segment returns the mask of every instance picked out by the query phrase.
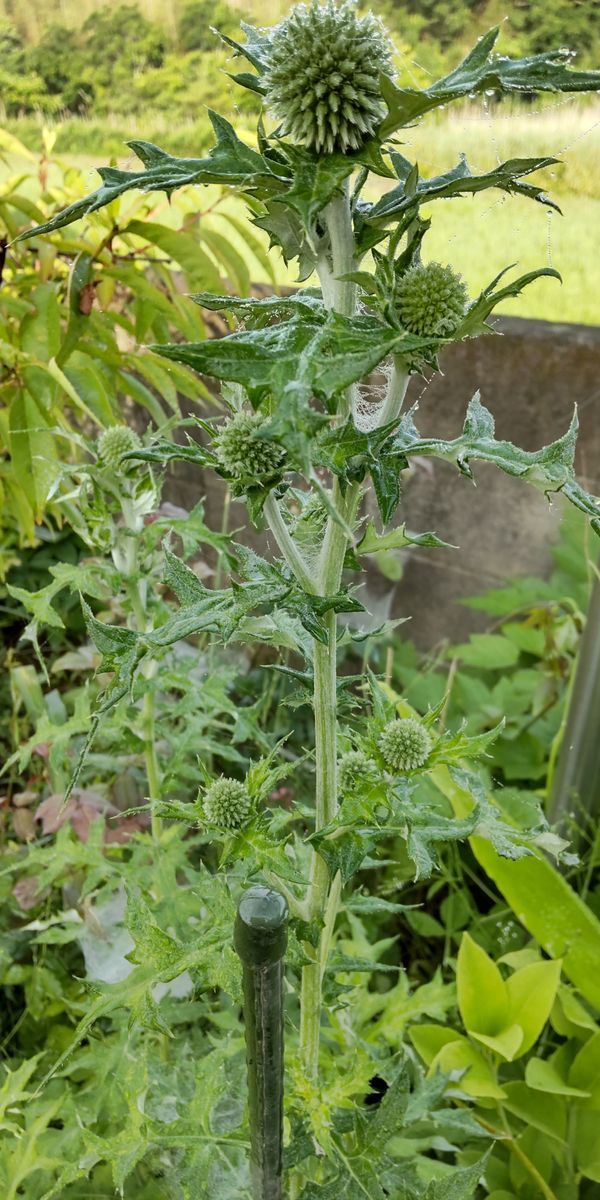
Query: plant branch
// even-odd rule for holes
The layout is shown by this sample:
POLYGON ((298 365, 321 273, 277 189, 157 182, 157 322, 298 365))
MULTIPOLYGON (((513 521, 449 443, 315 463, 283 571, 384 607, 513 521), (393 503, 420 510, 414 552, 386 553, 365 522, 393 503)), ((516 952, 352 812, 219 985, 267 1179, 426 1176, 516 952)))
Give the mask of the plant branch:
POLYGON ((409 375, 406 363, 400 356, 394 356, 392 368, 388 383, 385 400, 379 418, 379 425, 382 426, 394 420, 400 415, 409 383, 409 375))

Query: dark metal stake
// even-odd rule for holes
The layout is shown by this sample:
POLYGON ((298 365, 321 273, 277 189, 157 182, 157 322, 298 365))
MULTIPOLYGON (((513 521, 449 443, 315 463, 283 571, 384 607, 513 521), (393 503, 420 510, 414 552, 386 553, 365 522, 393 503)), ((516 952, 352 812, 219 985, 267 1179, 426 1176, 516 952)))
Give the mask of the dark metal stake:
POLYGON ((245 893, 240 902, 234 930, 234 945, 243 965, 244 1008, 247 1052, 253 1200, 282 1200, 283 1078, 283 960, 287 944, 288 907, 285 898, 278 892, 263 886, 254 886, 245 893))

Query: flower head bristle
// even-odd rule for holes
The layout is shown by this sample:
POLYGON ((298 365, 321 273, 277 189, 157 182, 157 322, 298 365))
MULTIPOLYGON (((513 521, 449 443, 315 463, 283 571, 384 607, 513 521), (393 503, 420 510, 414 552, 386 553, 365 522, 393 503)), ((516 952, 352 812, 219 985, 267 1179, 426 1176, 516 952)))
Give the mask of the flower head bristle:
POLYGON ((321 5, 314 0, 310 5, 297 4, 274 30, 271 40, 268 67, 263 79, 266 89, 266 105, 282 123, 284 134, 318 153, 351 152, 359 149, 374 132, 386 111, 380 89, 380 76, 391 71, 393 49, 382 22, 372 14, 359 17, 353 2, 346 0, 338 6, 331 0, 321 5))
POLYGON ((119 467, 123 455, 141 447, 141 440, 135 431, 127 426, 112 426, 104 430, 97 443, 97 454, 101 464, 112 469, 119 467))
POLYGON ((410 332, 418 336, 429 337, 448 337, 455 331, 464 315, 468 298, 466 286, 461 276, 450 267, 436 262, 412 266, 401 278, 396 286, 395 299, 396 312, 403 326, 410 332))
POLYGON ((411 717, 394 720, 386 725, 378 740, 378 745, 387 766, 396 772, 401 774, 418 769, 424 765, 428 758, 432 748, 432 739, 428 729, 419 721, 411 717))
POLYGON ((247 823, 251 810, 251 802, 244 785, 235 779, 222 777, 213 782, 206 791, 202 805, 205 818, 211 824, 221 829, 234 831, 240 829, 247 823))
POLYGON ((214 442, 215 453, 220 464, 228 473, 236 477, 261 478, 273 476, 281 465, 286 454, 279 444, 260 435, 260 431, 267 425, 267 418, 261 413, 252 413, 240 411, 223 423, 219 429, 214 442))

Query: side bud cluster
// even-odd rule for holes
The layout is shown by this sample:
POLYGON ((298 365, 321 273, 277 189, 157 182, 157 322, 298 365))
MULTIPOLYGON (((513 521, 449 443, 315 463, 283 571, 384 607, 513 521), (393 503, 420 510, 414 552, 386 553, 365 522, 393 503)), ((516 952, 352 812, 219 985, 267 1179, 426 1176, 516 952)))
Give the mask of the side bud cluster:
POLYGON ((418 769, 426 763, 433 745, 430 733, 422 723, 413 718, 403 718, 387 723, 378 740, 379 749, 387 766, 395 772, 401 774, 418 769))
POLYGON ((463 279, 451 267, 435 262, 413 266, 402 276, 397 285, 395 295, 396 312, 404 328, 415 335, 426 337, 444 337, 453 335, 464 315, 468 299, 468 293, 463 279))
POLYGON ((213 782, 206 791, 202 805, 205 818, 212 825, 223 830, 233 831, 241 829, 247 822, 251 811, 251 802, 244 785, 235 779, 222 777, 213 782))
POLYGON ((267 418, 261 413, 250 413, 242 410, 223 423, 219 429, 213 445, 219 463, 230 474, 237 477, 254 478, 262 479, 274 475, 283 463, 285 452, 280 445, 259 435, 267 424, 267 418))
POLYGON ((385 110, 380 91, 380 74, 389 74, 392 68, 392 47, 381 21, 370 13, 359 18, 354 4, 348 0, 337 7, 333 0, 323 4, 297 4, 275 30, 272 36, 268 68, 263 80, 266 87, 266 105, 282 123, 284 133, 318 153, 349 152, 359 149, 367 138, 371 136, 384 115, 385 110))
POLYGON ((113 470, 118 467, 124 454, 139 448, 141 444, 138 434, 132 429, 127 426, 112 426, 104 430, 97 443, 97 453, 100 464, 113 470))
POLYGON ((360 751, 349 751, 342 756, 338 764, 338 778, 340 792, 350 792, 363 781, 373 775, 373 764, 366 754, 360 751))

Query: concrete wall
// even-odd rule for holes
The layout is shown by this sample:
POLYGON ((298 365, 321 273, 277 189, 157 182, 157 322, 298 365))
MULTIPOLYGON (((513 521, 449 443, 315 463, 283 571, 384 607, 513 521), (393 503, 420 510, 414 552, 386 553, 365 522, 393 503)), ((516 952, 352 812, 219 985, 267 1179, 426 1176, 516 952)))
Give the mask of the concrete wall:
MULTIPOLYGON (((556 538, 561 511, 560 499, 550 507, 542 493, 484 464, 474 466, 477 488, 448 464, 429 458, 415 466, 406 482, 399 518, 412 531, 434 530, 441 538, 460 547, 460 551, 411 549, 403 552, 402 580, 393 585, 375 569, 370 571, 363 596, 377 624, 388 615, 412 617, 403 631, 425 648, 444 638, 461 639, 471 630, 485 627, 486 618, 456 603, 459 598, 501 583, 513 575, 547 574, 550 566, 549 545, 556 538)), ((460 434, 467 402, 477 389, 496 419, 497 436, 534 451, 560 436, 568 427, 575 402, 579 410, 580 434, 577 458, 578 477, 591 491, 600 494, 600 328, 503 318, 496 323, 497 334, 455 344, 441 358, 442 373, 426 386, 421 378, 411 381, 408 403, 419 399, 418 428, 422 434, 451 438, 460 434)), ((210 525, 219 527, 222 513, 222 494, 212 479, 182 466, 169 486, 169 499, 188 506, 205 493, 210 525)), ((233 506, 232 527, 244 525, 243 509, 233 506)), ((261 536, 257 543, 268 550, 268 538, 261 536)))

